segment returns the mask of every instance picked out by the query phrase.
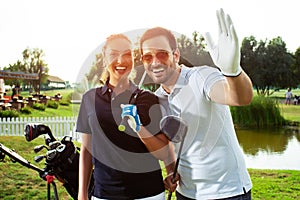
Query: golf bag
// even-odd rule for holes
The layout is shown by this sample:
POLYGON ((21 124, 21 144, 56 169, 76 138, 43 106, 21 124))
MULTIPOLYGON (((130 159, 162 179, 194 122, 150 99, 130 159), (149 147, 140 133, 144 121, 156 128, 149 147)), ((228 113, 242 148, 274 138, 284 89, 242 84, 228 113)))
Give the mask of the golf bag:
MULTIPOLYGON (((14 162, 17 162, 28 168, 32 169, 38 172, 40 177, 48 182, 48 199, 50 199, 50 184, 52 184, 54 189, 55 195, 55 199, 58 199, 58 197, 55 184, 52 177, 54 176, 58 181, 62 182, 67 191, 73 199, 77 199, 78 193, 79 171, 79 163, 80 149, 75 146, 70 136, 64 136, 60 141, 55 139, 51 132, 50 128, 48 126, 41 124, 27 124, 25 127, 25 139, 29 142, 41 135, 44 135, 46 145, 41 145, 34 147, 34 152, 37 153, 43 149, 47 149, 46 155, 40 155, 35 157, 35 162, 39 162, 45 159, 45 165, 44 169, 41 169, 36 166, 32 164, 17 153, 0 143, 0 161, 3 160, 5 155, 9 156, 14 162)), ((93 191, 93 185, 94 181, 92 175, 89 190, 89 197, 90 199, 93 191)))
POLYGON ((58 146, 53 148, 51 144, 49 145, 52 149, 49 150, 46 155, 46 160, 45 164, 46 166, 45 171, 51 171, 59 181, 63 183, 63 185, 71 196, 75 199, 77 199, 78 191, 78 183, 79 161, 79 152, 72 142, 70 137, 65 136, 61 141, 57 143, 58 146))

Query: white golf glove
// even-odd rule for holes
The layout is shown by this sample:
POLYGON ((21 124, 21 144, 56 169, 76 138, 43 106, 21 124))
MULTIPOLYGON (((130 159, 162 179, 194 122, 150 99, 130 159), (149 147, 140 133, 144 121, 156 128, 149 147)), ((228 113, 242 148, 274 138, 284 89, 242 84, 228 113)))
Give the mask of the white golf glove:
POLYGON ((218 22, 219 26, 219 39, 218 44, 215 45, 209 32, 203 34, 207 44, 208 49, 213 61, 220 69, 222 73, 226 76, 237 76, 241 73, 242 69, 240 65, 240 51, 239 47, 238 38, 231 19, 229 15, 225 15, 223 9, 220 9, 217 13, 218 22))

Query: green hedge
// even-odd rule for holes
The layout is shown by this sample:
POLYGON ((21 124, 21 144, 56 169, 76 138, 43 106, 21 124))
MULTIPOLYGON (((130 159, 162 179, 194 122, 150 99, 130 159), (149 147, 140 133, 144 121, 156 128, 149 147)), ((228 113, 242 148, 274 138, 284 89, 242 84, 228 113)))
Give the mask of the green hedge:
POLYGON ((55 101, 51 100, 47 102, 47 107, 55 109, 57 109, 59 105, 59 103, 55 101))
POLYGON ((281 126, 285 124, 286 124, 286 120, 281 116, 278 101, 272 98, 268 97, 259 96, 255 96, 252 101, 250 105, 246 106, 236 107, 231 107, 231 111, 234 123, 238 126, 243 127, 266 127, 281 126))
POLYGON ((8 118, 19 117, 20 115, 18 111, 14 110, 1 110, 0 113, 0 118, 8 118))
POLYGON ((32 107, 33 108, 37 110, 45 111, 46 107, 44 104, 38 103, 34 103, 32 107))

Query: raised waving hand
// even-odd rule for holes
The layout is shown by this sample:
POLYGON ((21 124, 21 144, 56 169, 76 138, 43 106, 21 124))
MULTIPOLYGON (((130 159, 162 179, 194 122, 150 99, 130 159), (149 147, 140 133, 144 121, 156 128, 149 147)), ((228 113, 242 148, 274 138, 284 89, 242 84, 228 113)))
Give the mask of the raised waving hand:
POLYGON ((219 37, 218 42, 219 43, 215 44, 211 36, 208 32, 204 34, 205 40, 206 40, 208 49, 214 63, 218 66, 222 73, 226 76, 237 76, 241 73, 242 69, 240 66, 240 51, 238 38, 234 27, 231 19, 229 15, 224 13, 223 9, 217 10, 217 15, 219 27, 219 37))

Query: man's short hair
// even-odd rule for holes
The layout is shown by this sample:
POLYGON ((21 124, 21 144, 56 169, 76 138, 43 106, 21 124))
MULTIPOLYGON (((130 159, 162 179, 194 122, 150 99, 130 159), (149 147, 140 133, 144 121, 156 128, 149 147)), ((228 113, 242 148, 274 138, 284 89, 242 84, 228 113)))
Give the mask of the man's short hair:
POLYGON ((155 27, 150 29, 149 29, 145 31, 143 35, 141 36, 140 43, 140 53, 143 54, 142 46, 145 41, 151 38, 153 38, 159 36, 164 36, 168 39, 170 47, 171 47, 172 51, 176 50, 177 46, 177 42, 175 37, 173 33, 171 31, 161 27, 155 27))

